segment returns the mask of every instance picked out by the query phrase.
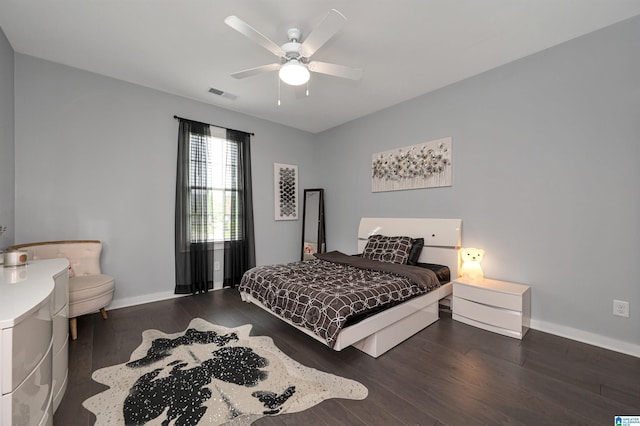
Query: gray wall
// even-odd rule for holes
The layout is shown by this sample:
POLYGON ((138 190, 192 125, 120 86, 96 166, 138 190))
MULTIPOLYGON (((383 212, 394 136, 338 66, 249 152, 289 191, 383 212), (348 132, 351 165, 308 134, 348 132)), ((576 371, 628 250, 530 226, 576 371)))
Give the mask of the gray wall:
POLYGON ((252 157, 257 263, 262 264, 284 262, 298 259, 301 236, 301 221, 275 221, 273 199, 273 162, 299 165, 300 187, 313 185, 312 135, 293 129, 179 97, 16 53, 15 90, 16 242, 85 238, 102 240, 104 244, 102 263, 104 270, 116 278, 115 306, 169 296, 174 290, 174 212, 177 127, 175 115, 252 132, 252 157))
POLYGON ((532 285, 532 314, 536 328, 640 353, 640 262, 636 259, 640 253, 640 165, 640 17, 591 34, 320 134, 318 144, 322 146, 322 162, 328 167, 319 183, 326 188, 328 247, 350 253, 356 251, 356 229, 360 216, 451 217, 463 219, 463 246, 485 248, 484 276, 532 285), (449 136, 453 136, 453 187, 381 193, 370 193, 370 166, 373 153, 449 136), (612 299, 630 301, 631 318, 612 317, 612 299))
MULTIPOLYGON (((640 179, 640 17, 575 40, 318 135, 312 135, 208 105, 22 55, 15 55, 15 116, 16 242, 51 239, 96 238, 105 241, 104 269, 118 278, 116 305, 169 295, 173 287, 173 215, 176 126, 173 114, 255 132, 252 147, 258 264, 290 261, 299 258, 300 221, 273 221, 273 161, 300 165, 300 187, 325 187, 328 249, 356 251, 356 229, 360 216, 458 217, 463 219, 463 245, 487 249, 483 267, 487 277, 531 284, 534 328, 632 353, 640 354, 640 267, 635 258, 640 251, 640 193, 636 186, 640 179), (452 135, 454 171, 453 187, 371 194, 370 188, 370 154, 452 135), (611 316, 613 298, 630 301, 630 319, 611 316)), ((0 97, 0 120, 13 114, 8 95, 0 97)), ((11 92, 11 80, 0 74, 0 93, 11 92)), ((12 53, 0 43, 3 72, 12 53)), ((1 179, 12 179, 4 159, 1 179)), ((1 150, 13 149, 3 135, 1 150)), ((3 188, 0 197, 11 198, 3 188)))
POLYGON ((14 52, 4 33, 0 27, 0 227, 7 227, 6 231, 0 237, 0 250, 14 244, 14 141, 14 52))

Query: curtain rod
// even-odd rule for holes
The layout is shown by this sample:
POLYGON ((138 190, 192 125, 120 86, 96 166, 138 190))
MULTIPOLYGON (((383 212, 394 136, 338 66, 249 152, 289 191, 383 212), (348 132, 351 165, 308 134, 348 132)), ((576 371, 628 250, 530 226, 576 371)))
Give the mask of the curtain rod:
MULTIPOLYGON (((211 126, 220 128, 227 129, 226 127, 208 123, 193 120, 181 117, 174 115, 174 119, 177 119, 189 121, 195 123, 211 126)), ((249 135, 253 136, 256 134, 252 132, 246 132, 241 130, 233 129, 228 129, 231 130, 236 131, 240 131, 244 133, 248 133, 249 135)))

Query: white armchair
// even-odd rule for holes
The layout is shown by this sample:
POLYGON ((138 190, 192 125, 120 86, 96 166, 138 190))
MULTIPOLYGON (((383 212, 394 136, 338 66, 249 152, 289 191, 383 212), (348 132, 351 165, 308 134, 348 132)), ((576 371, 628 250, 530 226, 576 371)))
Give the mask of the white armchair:
POLYGON ((10 250, 27 250, 29 260, 60 258, 67 258, 70 264, 69 271, 69 315, 70 333, 73 340, 77 339, 77 317, 90 313, 100 311, 104 319, 108 318, 105 308, 112 300, 115 287, 114 278, 101 273, 100 258, 102 250, 102 243, 97 240, 72 240, 70 241, 62 241, 40 242, 17 245, 10 248, 10 250))

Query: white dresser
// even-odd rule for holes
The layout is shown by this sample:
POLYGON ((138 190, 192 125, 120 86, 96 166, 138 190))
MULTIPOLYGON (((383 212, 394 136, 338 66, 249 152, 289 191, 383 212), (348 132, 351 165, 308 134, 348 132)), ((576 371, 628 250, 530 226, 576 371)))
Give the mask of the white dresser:
POLYGON ((25 266, 12 268, 0 267, 0 425, 52 425, 54 411, 66 390, 68 351, 68 261, 64 259, 31 261, 25 266))
POLYGON ((457 278, 453 283, 453 319, 474 326, 515 338, 522 339, 530 325, 530 287, 525 285, 489 279, 475 281, 463 278, 457 278))

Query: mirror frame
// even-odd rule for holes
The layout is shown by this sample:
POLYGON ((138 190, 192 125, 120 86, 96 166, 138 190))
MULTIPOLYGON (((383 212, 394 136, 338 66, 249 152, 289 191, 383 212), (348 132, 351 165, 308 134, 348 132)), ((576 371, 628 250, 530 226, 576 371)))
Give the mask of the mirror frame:
POLYGON ((304 189, 303 204, 302 227, 301 250, 301 260, 304 260, 304 255, 306 220, 307 209, 313 206, 307 206, 307 194, 311 192, 317 192, 319 196, 318 205, 318 224, 317 247, 317 253, 322 253, 326 251, 325 217, 324 208, 324 190, 321 188, 304 189))

